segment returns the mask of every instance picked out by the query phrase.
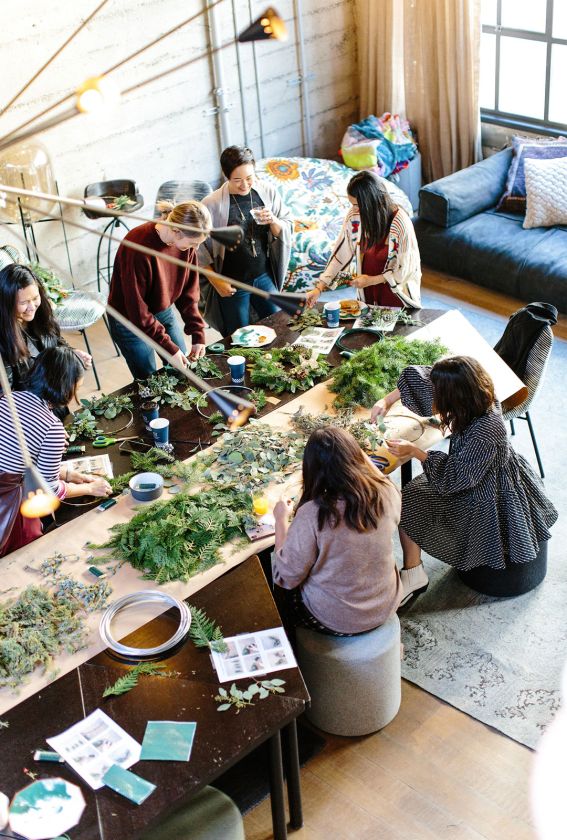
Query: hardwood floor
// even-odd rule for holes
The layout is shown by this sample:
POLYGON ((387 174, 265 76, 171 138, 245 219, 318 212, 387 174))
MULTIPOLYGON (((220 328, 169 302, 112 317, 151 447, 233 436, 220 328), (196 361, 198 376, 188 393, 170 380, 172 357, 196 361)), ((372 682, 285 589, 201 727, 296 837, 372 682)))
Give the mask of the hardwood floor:
MULTIPOLYGON (((305 826, 290 836, 299 840, 485 840, 534 840, 535 836, 529 820, 528 783, 532 757, 531 751, 411 684, 404 681, 401 709, 394 721, 382 731, 366 738, 344 738, 327 736, 327 745, 302 771, 305 826)), ((456 299, 508 316, 522 303, 462 281, 425 271, 422 285, 446 296, 448 305, 456 299)), ((88 331, 103 390, 107 393, 131 381, 122 358, 117 358, 101 321, 88 331)), ((246 840, 266 840, 272 836, 270 805, 267 799, 245 817, 246 840)), ((554 331, 557 337, 567 338, 567 319, 563 315, 554 331)), ((85 379, 84 394, 94 390, 94 379, 90 372, 85 379)), ((68 335, 69 342, 82 347, 81 338, 68 335)))

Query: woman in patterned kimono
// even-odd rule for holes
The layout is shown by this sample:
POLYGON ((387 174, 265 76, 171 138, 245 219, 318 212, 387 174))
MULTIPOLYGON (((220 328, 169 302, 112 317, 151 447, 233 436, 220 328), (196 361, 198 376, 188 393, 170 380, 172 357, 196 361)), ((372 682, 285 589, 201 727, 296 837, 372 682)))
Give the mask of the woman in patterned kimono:
POLYGON ((511 447, 490 376, 474 358, 461 356, 441 360, 432 367, 412 366, 405 369, 398 380, 398 388, 374 405, 371 415, 373 420, 384 415, 399 398, 407 408, 422 416, 439 415, 443 428, 451 432, 452 439, 449 453, 431 450, 427 452, 408 442, 399 440, 386 442, 393 454, 405 460, 416 458, 422 462, 423 472, 403 488, 400 534, 404 558, 401 574, 405 600, 428 587, 428 579, 421 561, 421 549, 463 572, 484 565, 499 571, 512 563, 527 563, 535 559, 541 542, 550 538, 549 529, 557 519, 557 510, 544 494, 542 484, 525 459, 511 447))

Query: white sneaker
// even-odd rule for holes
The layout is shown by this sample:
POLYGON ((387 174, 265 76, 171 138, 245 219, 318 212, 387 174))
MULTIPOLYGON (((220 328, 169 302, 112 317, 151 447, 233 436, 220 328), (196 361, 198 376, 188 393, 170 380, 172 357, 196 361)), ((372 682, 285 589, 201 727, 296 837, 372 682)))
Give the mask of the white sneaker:
POLYGON ((423 563, 419 564, 421 565, 408 569, 401 569, 400 575, 403 591, 403 596, 400 603, 400 607, 406 604, 410 598, 423 592, 427 589, 429 582, 427 575, 424 568, 423 563))

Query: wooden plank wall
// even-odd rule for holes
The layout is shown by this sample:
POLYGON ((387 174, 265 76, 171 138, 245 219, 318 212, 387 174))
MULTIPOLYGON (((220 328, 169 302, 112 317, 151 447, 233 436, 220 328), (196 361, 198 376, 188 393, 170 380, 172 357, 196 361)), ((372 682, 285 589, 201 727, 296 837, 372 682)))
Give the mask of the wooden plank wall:
MULTIPOLYGON (((78 117, 41 135, 50 155, 62 195, 81 196, 87 183, 114 178, 135 179, 146 202, 145 212, 151 212, 158 187, 164 180, 201 178, 217 186, 220 176, 218 157, 221 147, 217 115, 207 113, 215 103, 212 65, 207 53, 210 35, 205 14, 111 75, 120 90, 195 56, 198 60, 191 66, 130 94, 110 115, 78 117)), ((236 47, 230 46, 222 51, 231 143, 249 142, 257 156, 303 154, 305 138, 301 117, 296 9, 295 0, 278 0, 276 7, 287 23, 290 36, 286 44, 270 42, 240 45, 242 97, 236 61, 236 47)), ((0 119, 2 135, 71 90, 84 79, 98 73, 204 7, 205 0, 111 0, 103 10, 20 99, 0 119)), ((358 116, 356 50, 353 0, 305 0, 301 3, 307 72, 314 74, 310 82, 310 112, 314 154, 321 157, 336 157, 344 128, 358 116)), ((21 0, 3 20, 3 45, 0 55, 1 100, 4 104, 97 5, 99 0, 50 0, 21 0)), ((218 6, 217 16, 222 42, 234 40, 235 27, 239 31, 265 8, 267 0, 226 0, 218 6)), ((95 256, 98 237, 70 228, 68 232, 77 284, 87 287, 95 281, 95 256)), ((65 265, 62 230, 58 223, 36 226, 39 247, 48 251, 57 265, 65 265)), ((77 210, 69 218, 87 224, 91 230, 102 230, 101 221, 89 221, 77 210)), ((9 230, 3 227, 0 244, 14 241, 9 230)))

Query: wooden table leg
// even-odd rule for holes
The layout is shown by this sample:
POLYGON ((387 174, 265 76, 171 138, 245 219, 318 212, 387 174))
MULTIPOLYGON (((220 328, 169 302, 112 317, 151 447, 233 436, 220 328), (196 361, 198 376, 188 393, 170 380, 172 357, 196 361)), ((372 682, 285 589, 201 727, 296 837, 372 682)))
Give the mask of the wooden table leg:
POLYGON ((269 739, 269 774, 273 831, 274 840, 287 840, 287 826, 284 796, 284 784, 282 758, 281 735, 279 730, 269 739))
POLYGON ((286 737, 285 741, 286 745, 286 760, 288 798, 290 817, 290 826, 294 829, 300 829, 303 825, 300 771, 297 731, 297 725, 294 719, 285 729, 286 737))

